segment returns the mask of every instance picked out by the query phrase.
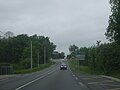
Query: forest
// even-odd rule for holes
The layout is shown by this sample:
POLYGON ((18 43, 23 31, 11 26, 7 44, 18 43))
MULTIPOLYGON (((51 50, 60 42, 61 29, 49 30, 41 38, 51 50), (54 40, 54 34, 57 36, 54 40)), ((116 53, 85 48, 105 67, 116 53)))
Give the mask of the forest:
POLYGON ((29 36, 26 34, 22 34, 15 36, 14 36, 11 31, 7 32, 5 37, 1 37, 0 40, 0 63, 3 64, 14 64, 18 65, 19 63, 20 67, 25 68, 30 68, 31 56, 31 48, 32 50, 32 59, 33 67, 35 67, 39 64, 41 64, 49 62, 50 59, 52 54, 56 47, 57 46, 52 43, 54 42, 50 42, 49 37, 35 35, 29 36), (47 56, 45 57, 44 58, 44 53, 47 56), (46 61, 43 59, 46 58, 46 61), (32 44, 32 48, 31 46, 32 44))
POLYGON ((85 54, 85 60, 80 62, 81 65, 89 66, 88 67, 92 69, 90 70, 101 72, 105 74, 109 74, 118 73, 120 72, 120 0, 110 0, 111 10, 112 14, 109 17, 109 24, 106 30, 105 35, 109 42, 105 43, 101 43, 101 41, 99 40, 97 40, 96 44, 92 46, 88 47, 79 47, 75 45, 74 44, 69 47, 70 55, 67 56, 67 58, 75 58, 77 54, 79 54, 81 52, 85 54))

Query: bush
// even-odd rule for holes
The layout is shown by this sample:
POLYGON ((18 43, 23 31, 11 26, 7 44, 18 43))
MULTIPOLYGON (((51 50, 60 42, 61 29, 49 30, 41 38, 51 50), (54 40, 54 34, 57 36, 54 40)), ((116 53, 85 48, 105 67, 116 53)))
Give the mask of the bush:
POLYGON ((79 52, 85 52, 86 54, 85 60, 86 58, 86 60, 80 63, 81 65, 88 66, 92 69, 90 70, 96 71, 94 72, 98 71, 100 72, 108 75, 112 73, 120 72, 120 45, 116 45, 115 43, 108 43, 106 44, 107 43, 103 44, 100 45, 87 48, 81 48, 80 47, 79 52))
POLYGON ((31 59, 27 58, 21 61, 21 65, 23 69, 26 69, 30 68, 31 63, 30 65, 30 60, 31 59))

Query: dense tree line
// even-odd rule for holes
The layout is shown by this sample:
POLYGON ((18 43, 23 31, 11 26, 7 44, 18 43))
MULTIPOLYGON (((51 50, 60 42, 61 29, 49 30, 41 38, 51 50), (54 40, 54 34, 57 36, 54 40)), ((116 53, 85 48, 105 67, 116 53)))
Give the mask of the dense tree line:
POLYGON ((105 73, 106 74, 110 74, 114 72, 119 73, 120 71, 120 0, 110 0, 111 8, 112 15, 110 15, 109 20, 109 25, 105 34, 107 38, 110 42, 110 43, 99 44, 102 42, 98 41, 97 40, 97 45, 90 47, 86 48, 88 47, 84 47, 78 48, 76 51, 74 47, 74 51, 73 48, 74 46, 75 48, 75 45, 71 46, 70 47, 69 49, 71 53, 71 49, 73 51, 75 52, 72 52, 69 56, 68 54, 68 58, 72 58, 73 56, 75 59, 75 55, 79 53, 77 52, 84 52, 86 56, 85 61, 81 61, 80 64, 88 66, 93 70, 105 73))
POLYGON ((11 37, 6 38, 4 37, 5 38, 0 38, 0 63, 6 63, 15 64, 22 63, 20 64, 27 68, 31 66, 29 66, 30 61, 31 51, 31 41, 32 43, 32 49, 33 53, 32 51, 33 62, 33 66, 36 66, 38 63, 38 55, 39 57, 39 64, 45 63, 44 62, 44 52, 46 49, 46 61, 47 63, 50 58, 51 58, 51 54, 52 54, 56 47, 52 42, 51 43, 48 37, 40 36, 35 35, 29 36, 26 34, 23 34, 19 35, 11 37))
POLYGON ((65 55, 65 53, 64 52, 60 52, 56 51, 52 53, 52 58, 55 59, 64 59, 65 55))
POLYGON ((79 62, 79 64, 87 66, 90 68, 92 69, 90 70, 97 71, 98 71, 105 74, 110 74, 114 72, 115 73, 116 73, 120 72, 120 47, 113 43, 103 43, 105 44, 100 44, 98 47, 98 45, 90 47, 82 47, 77 50, 73 53, 72 52, 69 56, 68 54, 68 58, 76 58, 76 55, 78 55, 82 53, 86 54, 85 55, 85 60, 79 62))
POLYGON ((111 42, 115 42, 115 43, 120 45, 120 0, 110 0, 111 8, 112 15, 110 15, 109 20, 109 25, 107 29, 107 32, 105 34, 107 37, 111 42))

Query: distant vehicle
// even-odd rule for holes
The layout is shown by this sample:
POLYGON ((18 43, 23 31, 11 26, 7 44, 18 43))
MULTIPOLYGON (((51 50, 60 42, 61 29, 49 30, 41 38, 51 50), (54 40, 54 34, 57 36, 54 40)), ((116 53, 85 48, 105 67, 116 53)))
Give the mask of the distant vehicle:
POLYGON ((61 63, 60 70, 67 70, 67 65, 66 64, 62 64, 61 63))

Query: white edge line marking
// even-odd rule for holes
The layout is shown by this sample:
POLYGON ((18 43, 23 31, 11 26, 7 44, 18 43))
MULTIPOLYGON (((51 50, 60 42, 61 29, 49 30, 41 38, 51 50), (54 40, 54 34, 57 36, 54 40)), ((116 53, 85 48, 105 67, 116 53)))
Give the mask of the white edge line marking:
POLYGON ((43 78, 52 73, 56 71, 58 69, 56 69, 50 72, 45 75, 33 80, 15 89, 15 90, 19 90, 35 82, 43 78))

